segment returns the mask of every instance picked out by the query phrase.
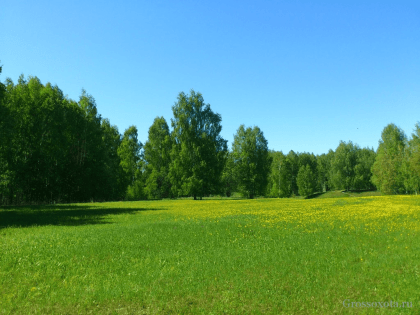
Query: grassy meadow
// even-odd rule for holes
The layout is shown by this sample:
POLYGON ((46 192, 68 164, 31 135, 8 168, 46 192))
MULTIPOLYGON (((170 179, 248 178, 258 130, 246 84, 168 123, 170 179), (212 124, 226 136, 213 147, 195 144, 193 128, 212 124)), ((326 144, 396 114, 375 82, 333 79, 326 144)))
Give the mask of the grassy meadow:
POLYGON ((337 198, 229 200, 174 200, 9 207, 0 208, 0 314, 358 314, 420 314, 420 196, 377 196, 337 198), (352 302, 410 302, 412 307, 365 308, 348 306, 352 302))

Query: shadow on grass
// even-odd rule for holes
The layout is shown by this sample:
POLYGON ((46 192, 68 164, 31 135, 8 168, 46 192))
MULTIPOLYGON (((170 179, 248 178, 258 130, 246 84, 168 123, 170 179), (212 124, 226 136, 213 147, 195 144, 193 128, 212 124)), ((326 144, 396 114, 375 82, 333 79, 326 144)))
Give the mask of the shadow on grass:
POLYGON ((357 190, 355 189, 353 190, 343 190, 343 192, 348 193, 360 193, 371 192, 375 192, 378 190, 374 189, 367 189, 363 190, 361 189, 357 190))
POLYGON ((339 198, 356 197, 375 196, 379 196, 382 194, 381 193, 375 190, 333 190, 335 191, 319 192, 318 192, 306 197, 305 199, 322 198, 339 198))
POLYGON ((104 219, 107 215, 130 214, 134 214, 139 211, 162 210, 165 209, 145 208, 104 208, 99 206, 87 205, 44 205, 40 206, 21 206, 0 208, 0 229, 11 227, 20 227, 43 226, 49 225, 70 226, 101 224, 110 224, 104 219))
POLYGON ((305 199, 310 199, 317 198, 325 194, 325 192, 317 192, 319 193, 315 193, 304 198, 305 199))

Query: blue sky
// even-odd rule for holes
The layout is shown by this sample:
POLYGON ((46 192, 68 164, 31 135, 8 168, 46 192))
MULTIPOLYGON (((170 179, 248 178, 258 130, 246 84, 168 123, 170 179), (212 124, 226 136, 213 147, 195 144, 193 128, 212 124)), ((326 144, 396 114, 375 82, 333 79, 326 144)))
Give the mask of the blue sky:
POLYGON ((137 125, 140 140, 144 143, 155 117, 162 116, 170 123, 172 107, 181 91, 188 93, 192 89, 201 93, 214 112, 222 115, 222 135, 231 145, 238 126, 259 126, 268 141, 269 148, 286 153, 290 151, 320 154, 336 148, 341 140, 376 149, 383 129, 388 123, 395 123, 410 137, 416 122, 420 120, 420 1, 202 1, 23 1, 15 0, 2 3, 0 13, 0 59, 3 66, 2 81, 8 76, 16 83, 20 74, 36 76, 44 83, 57 84, 70 99, 78 100, 82 87, 95 98, 99 113, 119 127, 120 134, 131 125, 137 125))

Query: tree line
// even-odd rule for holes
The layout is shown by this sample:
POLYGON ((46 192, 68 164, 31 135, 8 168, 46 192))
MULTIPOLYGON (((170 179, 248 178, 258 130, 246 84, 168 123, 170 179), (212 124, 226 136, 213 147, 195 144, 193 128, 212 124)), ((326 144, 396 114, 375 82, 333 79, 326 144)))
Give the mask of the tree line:
POLYGON ((249 199, 258 196, 276 197, 307 196, 317 192, 335 189, 378 189, 386 194, 417 193, 420 183, 420 125, 409 141, 402 130, 390 123, 384 130, 377 151, 348 142, 341 142, 335 151, 331 150, 326 154, 318 155, 291 151, 286 155, 281 152, 271 151, 262 131, 257 127, 239 126, 230 150, 220 134, 222 129, 220 114, 214 113, 201 94, 191 90, 189 95, 181 92, 172 108, 171 129, 163 117, 156 117, 149 129, 148 138, 144 144, 139 140, 137 126, 129 126, 122 135, 117 128, 99 114, 94 98, 83 89, 78 101, 71 100, 57 87, 48 83, 43 85, 37 77, 24 78, 21 74, 16 85, 9 78, 0 84, 0 205, 63 202, 77 202, 174 198, 188 196, 201 199, 206 196, 215 195, 229 196, 238 192, 249 199))
POLYGON ((383 129, 377 150, 370 148, 361 148, 356 144, 341 141, 335 151, 330 149, 327 154, 315 155, 307 153, 297 153, 290 151, 286 156, 281 152, 270 151, 273 160, 266 194, 271 197, 289 197, 295 195, 307 196, 317 192, 324 192, 330 190, 378 190, 384 194, 418 194, 420 186, 420 124, 416 124, 411 139, 408 139, 404 132, 392 122, 383 129))

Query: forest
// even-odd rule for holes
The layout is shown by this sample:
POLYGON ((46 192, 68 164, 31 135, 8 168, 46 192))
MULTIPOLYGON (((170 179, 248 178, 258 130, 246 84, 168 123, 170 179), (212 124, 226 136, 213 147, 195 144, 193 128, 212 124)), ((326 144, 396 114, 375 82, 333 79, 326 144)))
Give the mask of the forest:
POLYGON ((138 139, 137 126, 130 126, 121 134, 116 126, 99 114, 94 98, 83 89, 78 101, 68 99, 59 88, 48 83, 43 85, 37 77, 24 78, 21 74, 16 85, 9 77, 0 86, 0 205, 56 203, 133 200, 191 197, 195 199, 218 195, 229 197, 234 193, 240 193, 244 198, 309 196, 314 193, 332 190, 378 190, 384 194, 417 194, 420 186, 420 124, 416 125, 410 140, 394 123, 384 127, 376 152, 373 148, 360 148, 356 143, 340 141, 336 149, 320 155, 290 151, 286 154, 269 149, 262 130, 258 127, 239 126, 230 149, 226 140, 221 137, 222 123, 221 115, 213 112, 200 93, 191 90, 189 95, 181 92, 172 108, 171 129, 164 117, 156 117, 149 129, 148 139, 143 143, 138 139))

